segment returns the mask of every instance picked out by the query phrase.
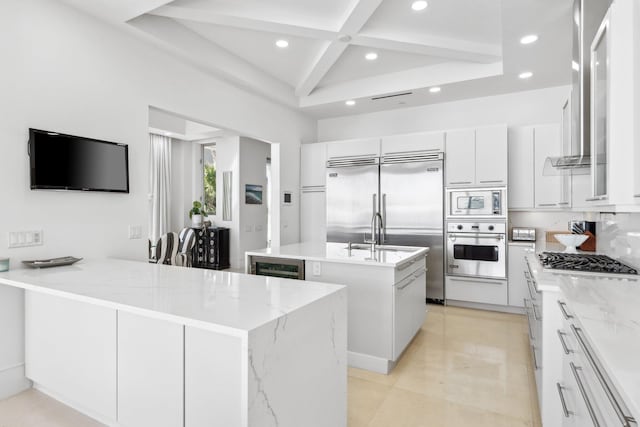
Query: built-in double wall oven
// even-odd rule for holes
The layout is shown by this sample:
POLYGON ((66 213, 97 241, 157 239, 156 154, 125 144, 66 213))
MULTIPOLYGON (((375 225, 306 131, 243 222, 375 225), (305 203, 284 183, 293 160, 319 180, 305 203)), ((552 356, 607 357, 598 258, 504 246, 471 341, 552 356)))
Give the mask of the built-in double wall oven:
POLYGON ((477 278, 500 279, 506 279, 506 253, 507 249, 506 234, 506 188, 446 189, 446 211, 447 215, 446 260, 447 275, 477 278))

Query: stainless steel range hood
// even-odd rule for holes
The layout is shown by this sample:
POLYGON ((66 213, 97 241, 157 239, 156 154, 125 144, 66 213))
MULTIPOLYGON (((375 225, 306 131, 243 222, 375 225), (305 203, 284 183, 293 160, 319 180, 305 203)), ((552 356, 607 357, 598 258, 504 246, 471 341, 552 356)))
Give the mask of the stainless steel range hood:
POLYGON ((563 138, 570 138, 571 144, 571 149, 568 155, 546 158, 544 175, 565 174, 588 174, 591 165, 590 146, 590 46, 605 15, 613 0, 574 0, 572 21, 573 27, 572 68, 572 93, 568 105, 569 114, 567 114, 567 104, 563 110, 563 138))

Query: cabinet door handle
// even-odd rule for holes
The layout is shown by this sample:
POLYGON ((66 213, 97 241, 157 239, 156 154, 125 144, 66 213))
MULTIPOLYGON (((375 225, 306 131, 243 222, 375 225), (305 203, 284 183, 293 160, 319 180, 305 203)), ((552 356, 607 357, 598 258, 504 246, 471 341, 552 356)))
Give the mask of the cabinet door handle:
POLYGON ((469 181, 459 181, 457 182, 450 182, 451 185, 466 184, 471 184, 471 182, 469 181))
POLYGON ((587 396, 586 390, 577 370, 581 370, 583 368, 578 367, 572 362, 570 362, 570 366, 574 376, 580 392, 585 403, 590 416, 594 426, 596 427, 600 427, 600 424, 598 420, 591 402, 588 395, 587 396))
POLYGON ((570 202, 561 202, 557 204, 561 206, 566 206, 570 204, 570 202))
POLYGON ((558 304, 563 315, 566 320, 572 319, 574 316, 570 314, 566 311, 566 303, 561 301, 558 301, 558 304))
POLYGON ((557 203, 540 203, 536 206, 543 207, 553 207, 557 206, 557 203))
POLYGON ((556 383, 557 388, 559 395, 564 415, 568 419, 572 414, 573 413, 568 410, 563 392, 564 387, 562 387, 560 383, 556 383))
POLYGON ((534 370, 538 370, 539 368, 539 366, 537 362, 536 352, 536 348, 535 345, 531 345, 530 347, 531 347, 532 354, 534 365, 534 370))
POLYGON ((535 320, 541 320, 541 316, 539 316, 537 311, 536 308, 538 305, 532 303, 532 309, 534 316, 535 320))
POLYGON ((502 183, 505 181, 503 180, 481 180, 480 183, 502 183))
POLYGON ((525 298, 523 301, 526 313, 527 313, 527 323, 529 332, 529 336, 531 340, 535 340, 533 333, 533 331, 531 327, 531 321, 529 305, 528 304, 529 300, 525 298))
POLYGON ((566 333, 561 331, 562 330, 557 330, 557 333, 564 351, 566 355, 568 355, 574 351, 572 349, 571 351, 568 347, 564 338, 567 334, 566 333))

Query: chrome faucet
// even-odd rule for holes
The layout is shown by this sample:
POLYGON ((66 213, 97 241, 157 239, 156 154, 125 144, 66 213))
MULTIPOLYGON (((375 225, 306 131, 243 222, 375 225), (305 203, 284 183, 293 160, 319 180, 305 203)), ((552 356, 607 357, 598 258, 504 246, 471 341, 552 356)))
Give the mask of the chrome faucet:
POLYGON ((379 235, 377 225, 379 219, 379 225, 382 230, 384 227, 383 223, 383 219, 379 212, 373 214, 371 222, 371 240, 367 240, 365 237, 364 243, 371 244, 371 251, 375 250, 375 246, 379 241, 379 235))

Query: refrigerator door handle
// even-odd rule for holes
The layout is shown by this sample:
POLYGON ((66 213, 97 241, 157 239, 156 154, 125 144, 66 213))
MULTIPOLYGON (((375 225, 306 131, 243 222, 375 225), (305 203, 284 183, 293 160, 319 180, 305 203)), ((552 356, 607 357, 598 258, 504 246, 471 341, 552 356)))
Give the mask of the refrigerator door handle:
MULTIPOLYGON (((378 212, 377 205, 377 195, 378 194, 374 193, 372 195, 372 217, 378 212)), ((370 240, 372 240, 375 238, 374 234, 373 234, 370 236, 370 240)))
POLYGON ((384 193, 382 195, 382 243, 386 243, 387 223, 386 203, 387 195, 388 194, 384 193))

